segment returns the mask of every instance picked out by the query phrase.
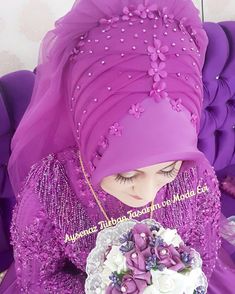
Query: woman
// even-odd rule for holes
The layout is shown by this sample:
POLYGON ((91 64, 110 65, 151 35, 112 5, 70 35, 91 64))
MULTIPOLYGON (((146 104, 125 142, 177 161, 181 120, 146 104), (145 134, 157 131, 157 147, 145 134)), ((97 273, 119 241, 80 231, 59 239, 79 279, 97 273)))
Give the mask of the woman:
POLYGON ((203 154, 197 148, 197 136, 199 131, 203 89, 201 74, 208 40, 196 9, 191 1, 154 0, 150 1, 136 0, 82 0, 75 3, 71 11, 56 22, 56 28, 48 33, 42 43, 34 90, 30 104, 12 140, 12 153, 8 169, 18 202, 14 210, 11 232, 15 260, 3 281, 1 293, 85 293, 84 287, 86 276, 86 258, 94 246, 98 231, 111 225, 124 216, 141 220, 149 217, 154 218, 166 227, 176 228, 184 241, 200 253, 203 261, 203 269, 209 281, 208 293, 233 293, 231 287, 234 276, 234 262, 221 243, 220 228, 221 224, 220 193, 215 172, 203 154))

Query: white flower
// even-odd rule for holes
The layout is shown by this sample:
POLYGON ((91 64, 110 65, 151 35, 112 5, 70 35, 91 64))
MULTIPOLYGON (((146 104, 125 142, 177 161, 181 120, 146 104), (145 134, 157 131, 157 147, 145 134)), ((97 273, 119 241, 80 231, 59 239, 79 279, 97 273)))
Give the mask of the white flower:
POLYGON ((187 277, 175 271, 167 269, 162 270, 164 271, 159 271, 151 270, 152 280, 153 284, 145 289, 143 293, 144 294, 150 294, 154 293, 165 294, 170 294, 183 293, 185 290, 187 282, 187 277))
POLYGON ((186 273, 188 282, 186 288, 186 293, 194 294, 193 293, 196 288, 201 285, 201 280, 203 276, 203 272, 202 272, 201 268, 194 268, 188 273, 186 273))
POLYGON ((96 294, 105 294, 105 289, 99 288, 98 287, 95 291, 96 294))
POLYGON ((159 271, 151 270, 152 280, 153 284, 145 288, 143 294, 180 294, 184 293, 189 294, 193 294, 196 287, 201 285, 202 270, 200 268, 196 268, 191 271, 183 274, 169 269, 164 269, 163 271, 159 271))
POLYGON ((168 245, 172 244, 174 247, 179 246, 180 243, 183 242, 176 229, 171 229, 167 228, 165 229, 161 227, 159 231, 158 230, 157 235, 162 237, 167 244, 168 245))
POLYGON ((112 246, 112 248, 108 254, 106 258, 107 258, 104 263, 105 265, 113 271, 117 271, 119 273, 123 270, 127 270, 126 261, 126 259, 122 252, 120 251, 119 246, 112 246))
POLYGON ((102 272, 101 272, 103 284, 104 282, 106 286, 110 284, 111 281, 109 277, 111 275, 112 271, 110 268, 106 267, 105 266, 102 272))
POLYGON ((106 258, 107 258, 104 262, 104 266, 103 270, 101 274, 102 276, 102 280, 105 284, 109 285, 111 281, 109 278, 109 276, 113 273, 111 272, 117 271, 117 273, 119 273, 124 270, 127 270, 126 259, 125 257, 119 249, 119 246, 112 246, 112 248, 108 254, 106 258))
POLYGON ((161 292, 159 292, 159 290, 156 285, 152 284, 152 285, 146 287, 144 290, 143 294, 161 294, 161 292))

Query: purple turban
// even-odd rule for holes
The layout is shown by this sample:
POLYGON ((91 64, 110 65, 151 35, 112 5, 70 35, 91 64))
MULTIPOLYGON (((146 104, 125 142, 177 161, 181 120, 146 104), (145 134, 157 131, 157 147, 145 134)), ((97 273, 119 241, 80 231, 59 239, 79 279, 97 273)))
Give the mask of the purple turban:
POLYGON ((56 28, 48 32, 41 45, 36 81, 31 102, 13 138, 12 145, 12 154, 9 164, 9 172, 15 180, 12 184, 16 192, 18 185, 34 162, 51 152, 56 152, 70 145, 76 145, 80 151, 86 171, 94 186, 100 183, 103 177, 166 161, 179 160, 195 160, 205 156, 197 148, 197 143, 203 98, 202 69, 204 62, 208 39, 201 22, 198 10, 191 0, 82 0, 76 2, 70 12, 56 22, 56 28), (22 138, 26 133, 28 138, 22 138))
POLYGON ((82 36, 71 57, 71 62, 75 62, 73 70, 74 81, 71 108, 73 119, 80 150, 93 184, 97 184, 106 176, 166 161, 175 160, 196 159, 203 155, 197 148, 197 135, 199 131, 203 92, 201 72, 204 61, 207 44, 207 38, 198 15, 198 11, 190 1, 130 1, 124 5, 117 5, 117 1, 109 1, 113 11, 98 20, 98 25, 82 36))

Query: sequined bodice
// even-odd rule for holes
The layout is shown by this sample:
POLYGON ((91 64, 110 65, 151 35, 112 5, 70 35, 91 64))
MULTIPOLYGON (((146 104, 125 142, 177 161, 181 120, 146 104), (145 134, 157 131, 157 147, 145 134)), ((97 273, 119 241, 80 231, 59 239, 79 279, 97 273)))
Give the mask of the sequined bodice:
MULTIPOLYGON (((95 245, 97 234, 99 230, 109 225, 105 219, 92 194, 80 167, 76 148, 72 146, 56 154, 50 154, 32 167, 26 179, 18 196, 18 202, 14 211, 11 232, 15 258, 17 262, 17 269, 18 283, 25 293, 30 293, 31 287, 37 287, 37 293, 84 293, 86 261, 88 254, 95 245), (33 212, 24 222, 20 219, 24 217, 24 210, 29 209, 33 212), (39 278, 35 283, 29 273, 39 274, 39 278), (38 266, 34 267, 34 258, 38 259, 38 266)), ((203 269, 209 279, 216 262, 218 248, 220 247, 219 229, 220 209, 220 192, 218 186, 218 182, 213 169, 205 158, 205 164, 198 166, 189 161, 184 162, 178 175, 175 180, 161 188, 156 197, 153 217, 165 227, 176 228, 185 242, 199 251, 203 260, 203 269)), ((101 189, 95 191, 110 219, 114 222, 124 216, 141 220, 150 216, 146 206, 137 209, 127 206, 101 189)))

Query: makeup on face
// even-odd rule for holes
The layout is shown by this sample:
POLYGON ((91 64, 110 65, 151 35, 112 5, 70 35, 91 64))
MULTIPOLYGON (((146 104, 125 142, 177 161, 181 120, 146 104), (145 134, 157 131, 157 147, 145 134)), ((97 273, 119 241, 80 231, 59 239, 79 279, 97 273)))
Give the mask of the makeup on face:
POLYGON ((127 205, 134 207, 140 207, 152 201, 152 198, 156 197, 158 190, 162 188, 166 184, 172 181, 177 175, 182 163, 179 159, 175 161, 170 161, 150 166, 137 169, 136 170, 128 171, 110 176, 105 179, 102 186, 103 190, 107 192, 127 205), (155 181, 156 188, 152 187, 152 189, 146 190, 142 187, 144 179, 152 178, 152 184, 153 186, 155 181), (147 195, 148 191, 152 195, 147 195), (154 181, 154 176, 156 178, 154 181), (134 186, 135 192, 133 189, 134 186))
MULTIPOLYGON (((164 173, 172 173, 172 171, 176 170, 175 167, 175 166, 177 162, 178 161, 175 161, 171 163, 160 169, 159 170, 157 173, 156 171, 156 174, 159 173, 159 171, 160 171, 164 173), (170 170, 169 169, 170 167, 174 167, 170 170), (166 170, 168 169, 168 171, 166 172, 163 171, 166 170)), ((138 201, 137 202, 145 200, 142 196, 141 198, 139 195, 128 194, 130 195, 127 195, 134 199, 138 201)), ((141 173, 144 173, 144 171, 140 170, 133 170, 141 173)), ((136 176, 132 177, 133 178, 136 176)))
MULTIPOLYGON (((132 181, 139 176, 137 175, 141 173, 145 173, 144 171, 140 170, 135 170, 121 174, 117 174, 115 178, 115 181, 119 182, 121 184, 125 184, 129 182, 134 182, 132 181), (139 173, 133 176, 129 177, 124 176, 124 174, 131 173, 133 172, 137 172, 139 173)), ((173 177, 175 172, 179 172, 178 171, 174 166, 170 171, 163 171, 166 169, 172 166, 176 165, 177 161, 175 161, 162 168, 157 171, 156 174, 159 173, 161 175, 168 177, 168 178, 173 177)))

